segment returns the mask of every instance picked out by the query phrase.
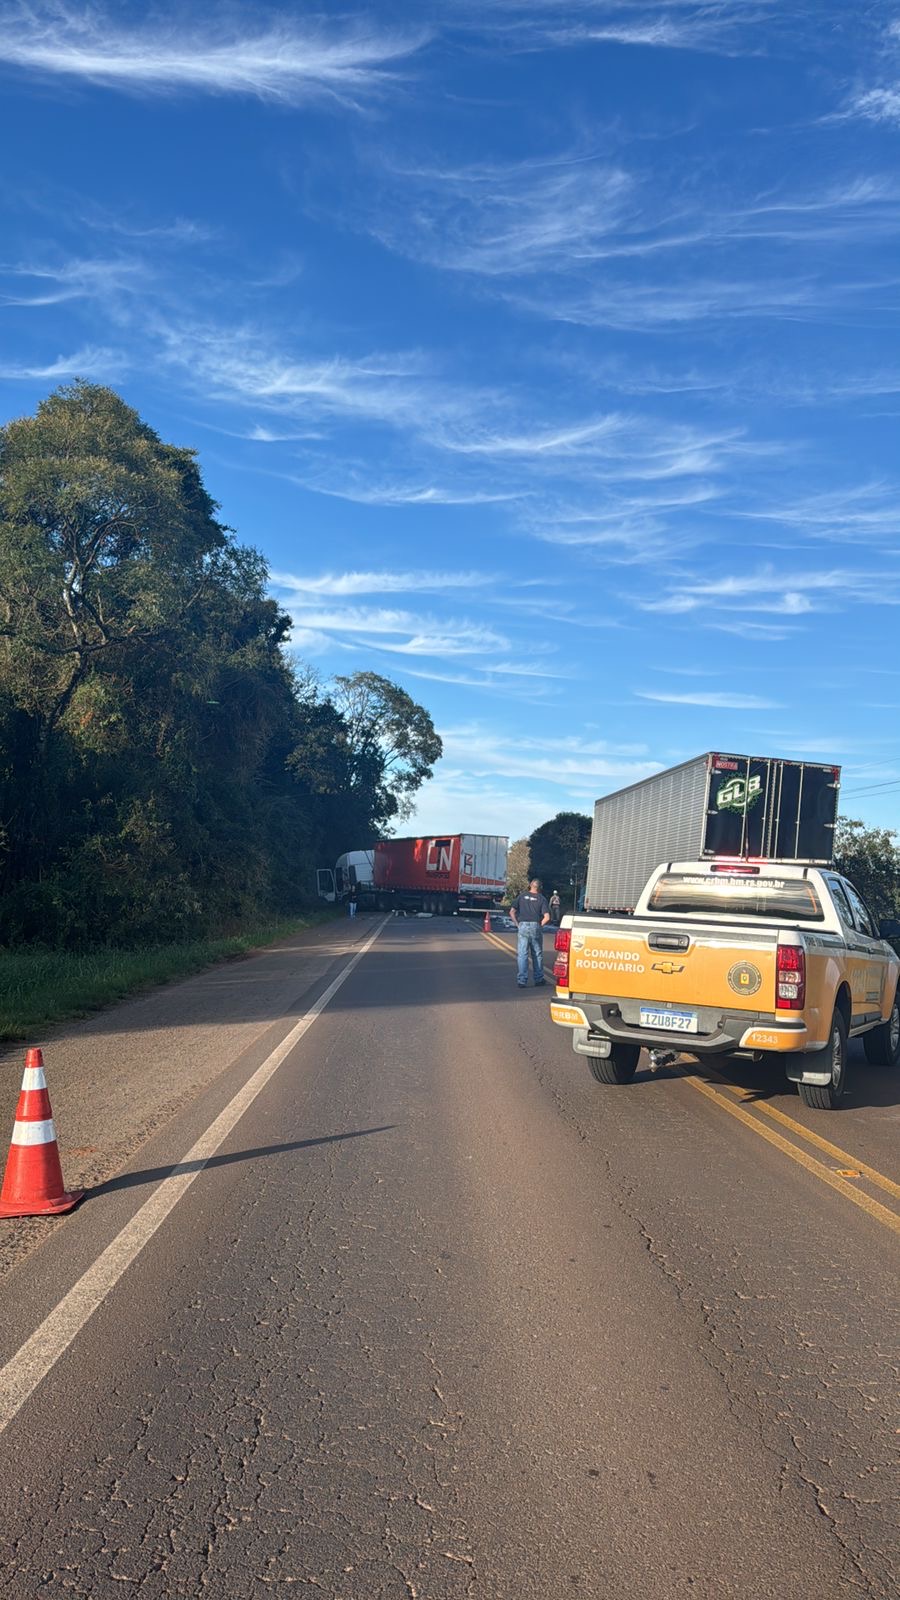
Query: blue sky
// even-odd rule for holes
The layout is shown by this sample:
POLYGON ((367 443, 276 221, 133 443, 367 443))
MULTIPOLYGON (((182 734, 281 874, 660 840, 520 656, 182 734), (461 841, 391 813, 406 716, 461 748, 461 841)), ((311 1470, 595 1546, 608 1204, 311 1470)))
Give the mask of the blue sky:
POLYGON ((20 416, 75 375, 113 384, 167 440, 193 446, 225 520, 269 559, 275 592, 294 618, 296 650, 324 677, 366 666, 396 679, 432 710, 447 752, 412 821, 422 828, 525 832, 553 814, 709 748, 842 762, 845 813, 900 826, 900 503, 897 423, 900 412, 900 5, 824 0, 425 0, 337 12, 294 6, 74 6, 33 3, 0 5, 3 242, 0 246, 0 417, 20 416))

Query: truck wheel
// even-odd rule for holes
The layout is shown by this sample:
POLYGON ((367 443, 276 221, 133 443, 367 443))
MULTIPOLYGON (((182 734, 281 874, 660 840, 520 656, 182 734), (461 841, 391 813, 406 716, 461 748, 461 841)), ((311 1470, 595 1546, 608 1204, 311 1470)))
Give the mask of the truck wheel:
POLYGON ((640 1054, 639 1045, 613 1045, 610 1057, 589 1056, 586 1058, 593 1077, 600 1083, 610 1085, 620 1085, 628 1083, 634 1078, 640 1054))
POLYGON ((803 1104, 816 1109, 835 1109, 843 1095, 846 1088, 848 1044, 847 1025, 841 1010, 834 1010, 828 1044, 822 1050, 810 1053, 809 1060, 811 1065, 821 1063, 822 1071, 830 1066, 831 1081, 825 1084, 798 1083, 798 1090, 803 1104))
POLYGON ((890 1016, 887 1022, 874 1028, 864 1035, 863 1043, 867 1060, 874 1065, 896 1066, 900 1060, 900 989, 895 995, 890 1016))

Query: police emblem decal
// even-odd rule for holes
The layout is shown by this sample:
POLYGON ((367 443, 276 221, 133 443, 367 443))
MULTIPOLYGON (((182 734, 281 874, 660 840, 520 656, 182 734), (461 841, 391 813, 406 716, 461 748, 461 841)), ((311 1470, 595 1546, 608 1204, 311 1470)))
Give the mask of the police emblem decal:
POLYGON ((756 993, 761 986, 762 978, 758 968, 750 962, 742 961, 732 966, 728 973, 728 982, 733 991, 742 995, 751 995, 756 993))

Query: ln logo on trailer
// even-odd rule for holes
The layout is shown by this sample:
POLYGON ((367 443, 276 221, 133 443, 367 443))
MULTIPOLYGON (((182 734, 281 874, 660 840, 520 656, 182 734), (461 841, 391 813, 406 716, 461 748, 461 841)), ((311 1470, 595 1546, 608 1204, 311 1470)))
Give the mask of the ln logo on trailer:
POLYGON ((449 875, 452 868, 452 858, 453 852, 452 841, 444 839, 433 839, 429 841, 426 856, 426 871, 430 873, 449 875))

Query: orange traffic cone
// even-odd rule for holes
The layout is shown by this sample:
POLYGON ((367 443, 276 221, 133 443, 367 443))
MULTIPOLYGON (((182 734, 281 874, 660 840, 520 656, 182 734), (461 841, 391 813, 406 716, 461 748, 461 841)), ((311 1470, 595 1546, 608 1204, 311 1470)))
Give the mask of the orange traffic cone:
POLYGON ((489 912, 486 911, 484 916, 483 929, 484 932, 491 932, 491 921, 489 912))
POLYGON ((40 1049, 29 1049, 26 1053, 25 1069, 0 1200, 0 1218, 58 1214, 72 1209, 83 1196, 84 1191, 65 1192, 58 1147, 40 1049))

